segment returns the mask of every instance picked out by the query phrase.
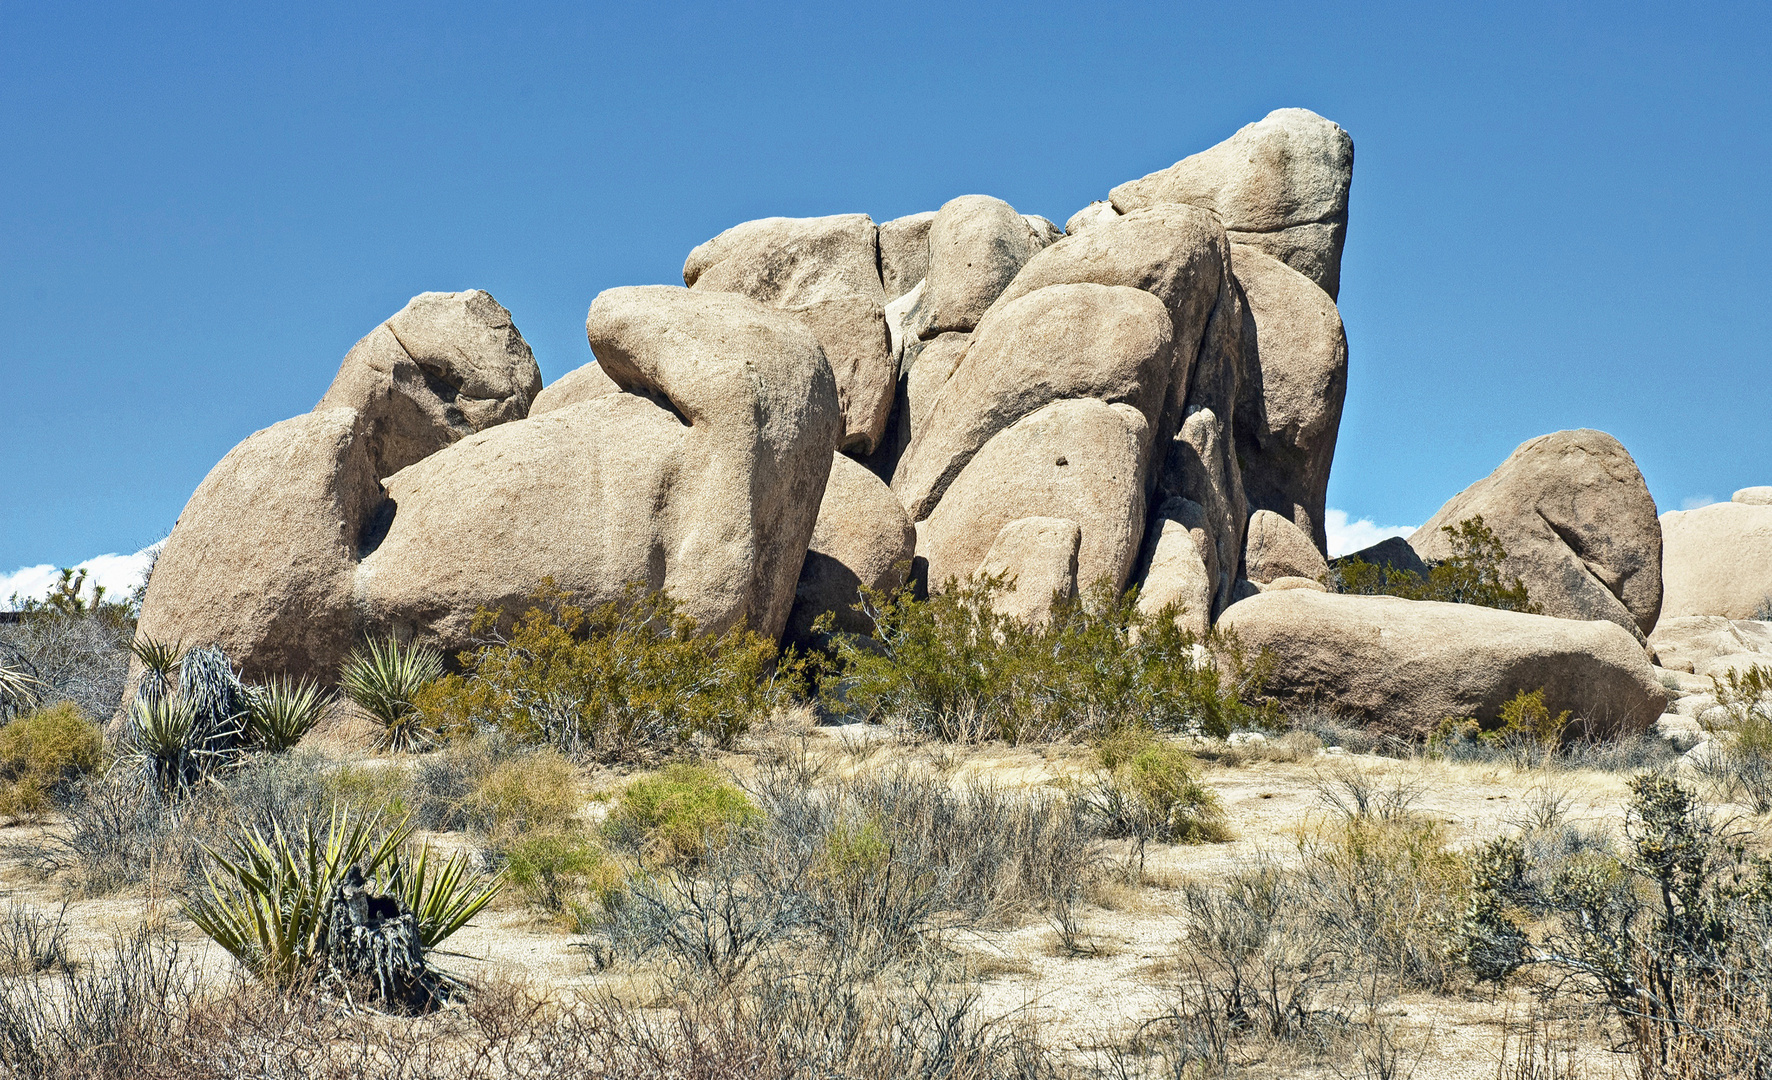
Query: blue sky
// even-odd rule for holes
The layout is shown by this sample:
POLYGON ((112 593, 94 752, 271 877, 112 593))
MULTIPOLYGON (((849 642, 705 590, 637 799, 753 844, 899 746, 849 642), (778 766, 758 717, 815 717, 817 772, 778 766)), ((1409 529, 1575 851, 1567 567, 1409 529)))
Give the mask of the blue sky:
POLYGON ((211 464, 248 433, 313 406, 351 343, 419 291, 485 287, 510 308, 550 380, 590 359, 581 322, 597 291, 621 284, 676 281, 689 248, 742 219, 862 211, 882 220, 983 191, 1060 222, 1112 186, 1211 145, 1277 106, 1308 106, 1347 127, 1358 148, 1340 304, 1350 340, 1350 389, 1328 501, 1354 520, 1413 525, 1532 435, 1582 425, 1614 432, 1636 456, 1663 510, 1772 480, 1772 263, 1772 6, 1123 4, 657 5, 41 5, 4 1, 0 15, 0 280, 14 314, 0 328, 0 571, 135 550, 163 535, 211 464))

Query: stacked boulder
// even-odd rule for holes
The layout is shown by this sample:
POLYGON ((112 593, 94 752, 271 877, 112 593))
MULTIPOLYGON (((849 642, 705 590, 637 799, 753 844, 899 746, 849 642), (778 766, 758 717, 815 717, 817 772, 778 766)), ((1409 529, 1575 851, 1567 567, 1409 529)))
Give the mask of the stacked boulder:
MULTIPOLYGON (((1328 594, 1324 504, 1346 387, 1347 343, 1336 304, 1352 174, 1353 142, 1338 125, 1303 109, 1281 109, 1207 150, 1119 187, 1058 226, 982 194, 881 224, 862 214, 743 222, 693 249, 683 267, 684 287, 613 288, 594 300, 585 327, 595 360, 546 387, 509 314, 485 293, 423 294, 355 346, 314 411, 252 435, 218 464, 187 505, 153 575, 140 625, 150 638, 219 643, 254 677, 280 671, 331 678, 355 642, 381 633, 457 650, 479 609, 515 613, 545 580, 582 604, 617 598, 632 582, 667 591, 709 632, 742 624, 800 647, 817 646, 822 615, 842 631, 867 632, 860 593, 1003 574, 1005 608, 1035 621, 1058 599, 1107 583, 1202 633, 1221 619, 1283 660, 1282 693, 1333 695, 1352 711, 1418 733, 1434 710, 1490 711, 1514 691, 1544 686, 1605 728, 1627 728, 1655 696, 1641 644, 1660 607, 1660 525, 1630 456, 1600 432, 1566 432, 1536 440, 1441 511, 1448 522, 1479 512, 1498 531, 1546 617, 1328 594), (1373 679, 1412 665, 1417 680, 1443 681, 1412 714, 1373 679), (1476 683, 1460 673, 1459 650, 1495 671, 1476 683)), ((1440 558, 1438 518, 1410 541, 1409 558, 1440 558)))

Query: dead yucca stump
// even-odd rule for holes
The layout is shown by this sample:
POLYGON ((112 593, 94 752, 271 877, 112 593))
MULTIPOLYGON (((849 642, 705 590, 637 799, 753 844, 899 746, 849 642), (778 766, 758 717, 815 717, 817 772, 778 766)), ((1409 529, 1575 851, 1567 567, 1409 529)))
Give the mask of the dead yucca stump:
POLYGON ((428 967, 417 917, 397 897, 374 894, 360 870, 353 866, 333 892, 330 916, 322 946, 326 981, 343 988, 348 997, 351 986, 373 987, 377 999, 385 1005, 407 1011, 421 1011, 447 1000, 454 981, 428 967))

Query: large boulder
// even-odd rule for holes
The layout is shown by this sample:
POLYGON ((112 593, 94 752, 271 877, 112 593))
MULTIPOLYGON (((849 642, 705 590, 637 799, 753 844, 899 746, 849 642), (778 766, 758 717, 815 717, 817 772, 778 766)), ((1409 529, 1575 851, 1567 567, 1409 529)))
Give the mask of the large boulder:
POLYGON ((928 231, 929 262, 923 293, 906 322, 913 336, 925 338, 948 332, 970 332, 1026 262, 1043 247, 1042 240, 1009 203, 984 195, 966 195, 949 201, 935 214, 928 231))
POLYGON ((844 449, 865 454, 873 449, 883 437, 892 405, 896 379, 884 309, 888 298, 881 283, 877 228, 866 214, 852 214, 813 218, 769 218, 739 224, 692 250, 682 271, 685 284, 695 290, 737 293, 791 312, 803 319, 817 336, 836 381, 845 419, 844 449))
POLYGON ((1172 605, 1179 609, 1176 618, 1182 627, 1203 636, 1209 627, 1218 589, 1219 572, 1216 562, 1216 547, 1212 541, 1204 508, 1189 499, 1173 498, 1164 500, 1151 515, 1136 580, 1139 584, 1138 610, 1149 617, 1172 605))
POLYGON ((1648 639, 1663 668, 1706 676, 1731 668, 1740 668, 1758 664, 1772 666, 1772 622, 1752 620, 1731 620, 1722 616, 1701 615, 1697 616, 1663 616, 1648 639))
MULTIPOLYGON (((1139 289, 1091 284, 1050 286, 994 307, 979 326, 957 367, 944 379, 936 399, 925 414, 913 404, 911 441, 897 466, 892 487, 916 521, 928 517, 954 479, 991 438, 1021 418, 1054 401, 1070 398, 1092 398, 1131 405, 1155 428, 1174 372, 1170 317, 1158 298, 1139 289)), ((919 355, 910 379, 933 366, 931 356, 919 355)))
POLYGON ((1451 557, 1454 548, 1443 529, 1480 514, 1507 552, 1503 573, 1524 581, 1532 600, 1545 614, 1570 619, 1606 619, 1619 624, 1643 641, 1662 610, 1662 526, 1642 475, 1626 449, 1608 434, 1586 429, 1553 433, 1524 442, 1490 475, 1454 497, 1408 539, 1421 558, 1433 563, 1451 557))
POLYGON ((1668 698, 1637 639, 1613 621, 1576 621, 1466 605, 1291 590, 1265 592, 1234 604, 1223 613, 1219 626, 1234 631, 1245 647, 1266 652, 1273 665, 1269 689, 1284 700, 1319 703, 1356 718, 1378 732, 1418 739, 1432 734, 1447 717, 1494 721, 1502 705, 1519 693, 1543 689, 1546 705, 1554 712, 1570 710, 1585 735, 1606 736, 1642 732, 1664 713, 1668 698))
POLYGON ((537 416, 612 393, 621 392, 621 388, 604 373, 600 365, 593 361, 569 372, 544 388, 536 397, 530 408, 529 416, 537 416))
POLYGON ((1326 579, 1329 567, 1310 537, 1289 519, 1269 510, 1254 510, 1248 519, 1244 556, 1244 577, 1258 584, 1267 585, 1281 578, 1300 578, 1320 582, 1326 579))
POLYGON ((1254 247, 1232 245, 1232 267, 1244 299, 1243 374, 1235 418, 1236 443, 1245 495, 1251 508, 1271 510, 1293 521, 1310 536, 1320 552, 1328 551, 1324 519, 1326 493, 1346 390, 1347 352, 1344 328, 1333 300, 1310 279, 1254 247))
POLYGON ((878 235, 881 279, 888 302, 904 296, 927 276, 930 264, 929 232, 936 216, 936 211, 926 211, 880 223, 878 235))
POLYGON ((833 613, 836 632, 870 635, 873 622, 857 608, 863 589, 887 593, 900 587, 914 552, 915 530, 888 486, 861 464, 841 453, 834 455, 806 557, 800 571, 782 643, 806 650, 821 647, 825 642, 812 626, 826 612, 833 613))
POLYGON ((1753 486, 1737 490, 1732 496, 1731 503, 1762 506, 1767 505, 1772 505, 1772 486, 1753 486))
POLYGON ((1352 140, 1341 127, 1306 109, 1277 109, 1262 120, 1244 127, 1224 142, 1159 171, 1115 187, 1109 195, 1114 209, 1123 214, 1162 203, 1185 203, 1215 211, 1234 241, 1259 248, 1309 277, 1333 299, 1338 295, 1341 257, 1346 234, 1348 199, 1354 157, 1352 140))
POLYGON ((1661 570, 1665 590, 1662 614, 1666 617, 1714 615, 1734 620, 1754 619, 1772 611, 1772 506, 1732 500, 1687 511, 1670 511, 1659 518, 1664 549, 1661 570))
POLYGON ((649 286, 607 290, 590 307, 586 336, 605 373, 624 390, 468 439, 391 477, 381 538, 357 570, 356 599, 368 625, 451 649, 464 647, 477 609, 516 614, 545 578, 581 604, 618 599, 633 581, 671 594, 703 630, 716 633, 741 624, 772 638, 782 633, 843 426, 836 386, 817 339, 796 316, 739 295, 649 286))
POLYGON ((1038 410, 993 437, 959 474, 934 512, 919 526, 918 555, 926 560, 930 588, 939 588, 950 578, 969 578, 980 566, 1003 526, 1020 518, 1048 516, 1056 507, 1081 527, 1077 582, 1085 589, 1104 579, 1116 587, 1125 585, 1143 537, 1146 463, 1150 448, 1150 428, 1143 415, 1134 407, 1087 398, 1059 400, 1038 410))
POLYGON ((483 290, 454 293, 424 292, 352 347, 315 411, 349 407, 362 414, 377 475, 386 476, 456 441, 499 424, 525 417, 543 382, 531 350, 513 324, 509 312, 483 290))
POLYGON ((1066 518, 1036 516, 1012 520, 1000 530, 976 572, 977 576, 1002 578, 1003 588, 991 598, 994 611, 1030 625, 1049 621, 1054 605, 1074 598, 1077 592, 1078 561, 1082 530, 1076 521, 1066 518))

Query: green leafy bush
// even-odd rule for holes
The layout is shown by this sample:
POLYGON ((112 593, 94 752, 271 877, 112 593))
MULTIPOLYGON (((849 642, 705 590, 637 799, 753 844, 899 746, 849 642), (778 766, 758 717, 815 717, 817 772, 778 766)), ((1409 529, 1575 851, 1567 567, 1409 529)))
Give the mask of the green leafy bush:
POLYGON ((657 773, 635 779, 624 790, 604 825, 605 834, 617 843, 643 853, 649 860, 669 864, 690 861, 723 842, 735 829, 757 821, 760 813, 746 793, 713 768, 689 763, 676 763, 657 773))
POLYGON ((81 776, 98 771, 105 762, 102 732, 82 715, 75 705, 65 702, 19 718, 0 728, 0 815, 11 817, 32 817, 50 808, 81 776))
POLYGON ((997 577, 951 582, 924 601, 907 588, 894 594, 864 593, 864 607, 876 627, 872 637, 835 635, 835 676, 824 679, 825 693, 832 708, 951 740, 994 738, 1015 741, 1111 730, 1125 724, 1143 724, 1155 730, 1223 735, 1236 728, 1276 725, 1279 716, 1270 703, 1252 703, 1270 667, 1264 659, 1248 657, 1233 635, 1215 631, 1202 641, 1177 625, 1173 608, 1148 616, 1137 609, 1135 592, 1120 593, 1100 584, 1085 597, 1057 603, 1048 620, 1032 624, 998 613, 993 600, 1006 584, 997 577))
POLYGON ((1186 749, 1153 736, 1146 728, 1125 728, 1097 742, 1098 772, 1082 791, 1084 804, 1106 835, 1133 839, 1138 867, 1142 868, 1147 842, 1190 843, 1221 842, 1231 838, 1219 796, 1201 781, 1197 762, 1186 749))
POLYGON ((486 726, 526 740, 544 742, 571 756, 615 760, 674 750, 700 737, 725 747, 796 689, 796 681, 778 669, 774 643, 741 627, 716 635, 698 633, 696 624, 668 595, 632 585, 622 599, 587 609, 572 604, 549 583, 536 593, 533 605, 503 637, 493 613, 481 611, 474 622, 476 633, 489 635, 491 643, 461 655, 462 674, 447 676, 418 696, 420 707, 440 729, 461 734, 486 726))
POLYGON ((606 907, 621 888, 625 875, 620 865, 588 833, 575 828, 522 835, 503 849, 507 878, 524 899, 558 919, 573 931, 583 931, 593 924, 598 911, 606 907))
POLYGON ((1462 603, 1520 612, 1541 613, 1541 609, 1530 600, 1528 589, 1517 576, 1510 579, 1503 571, 1508 552, 1479 514, 1453 525, 1441 527, 1453 546, 1452 557, 1430 566, 1426 579, 1411 571, 1354 559, 1339 563, 1334 574, 1339 592, 1351 594, 1390 595, 1409 599, 1462 603))
POLYGON ((1536 754, 1554 752, 1562 745, 1571 714, 1568 709, 1552 714, 1544 700, 1544 688, 1529 691, 1521 691, 1501 706, 1494 721, 1486 725, 1475 718, 1446 718, 1428 741, 1440 753, 1471 746, 1536 754))
POLYGON ((285 675, 251 689, 246 727, 248 735, 258 747, 273 753, 281 753, 294 747, 323 717, 329 698, 311 680, 298 682, 285 675))
POLYGON ((433 740, 414 698, 443 673, 443 658, 436 650, 425 647, 403 646, 391 636, 382 641, 369 640, 363 648, 354 651, 341 672, 340 685, 351 698, 380 725, 376 748, 393 752, 404 752, 426 748, 433 740))

